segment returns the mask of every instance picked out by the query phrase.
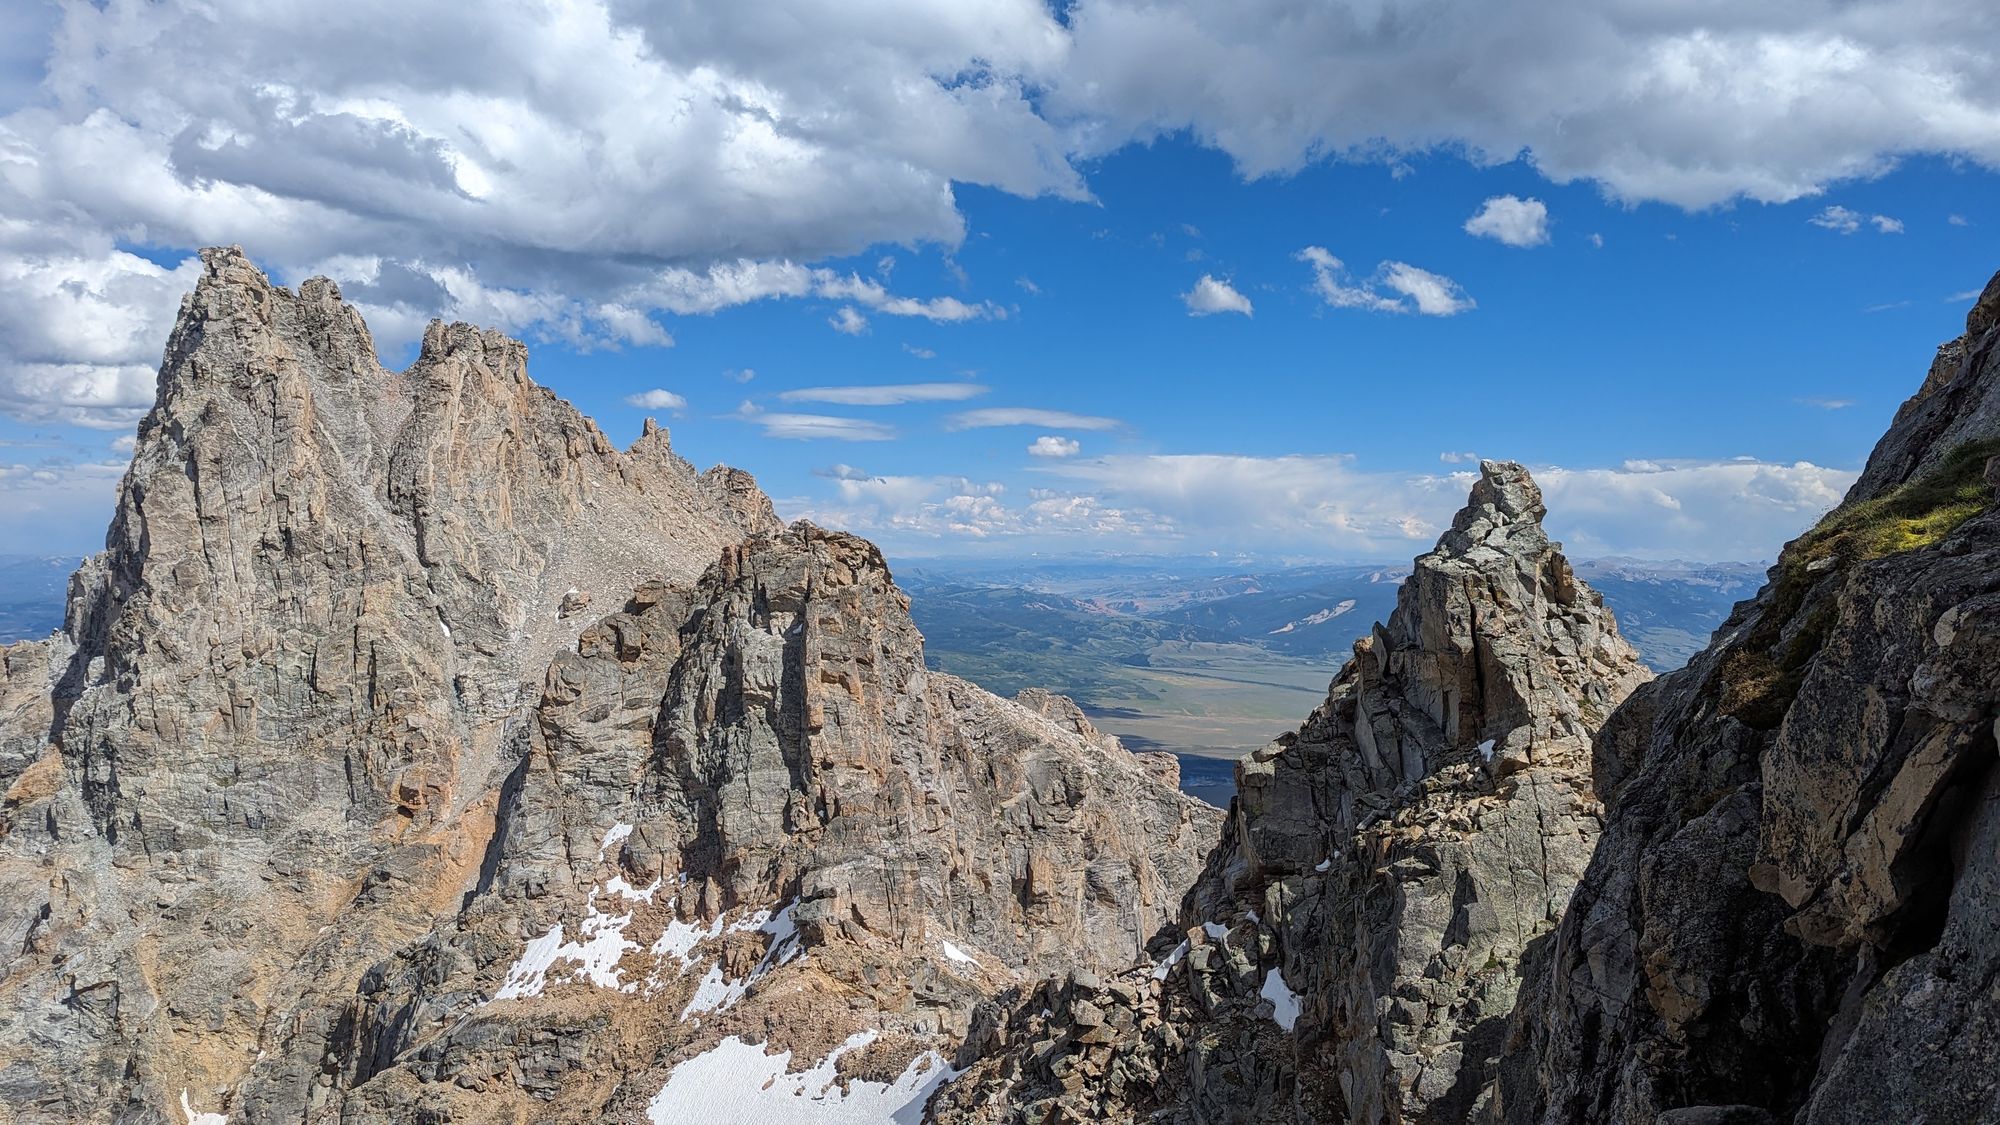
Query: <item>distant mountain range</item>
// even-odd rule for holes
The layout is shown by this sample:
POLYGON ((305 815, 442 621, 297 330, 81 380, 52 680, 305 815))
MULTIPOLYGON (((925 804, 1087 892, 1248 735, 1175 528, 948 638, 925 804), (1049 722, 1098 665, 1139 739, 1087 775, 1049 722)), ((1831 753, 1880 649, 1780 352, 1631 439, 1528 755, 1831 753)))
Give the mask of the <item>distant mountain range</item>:
POLYGON ((0 644, 45 636, 62 625, 67 580, 80 561, 74 556, 0 555, 0 644))
MULTIPOLYGON (((1274 654, 1314 660, 1344 659, 1354 640, 1390 613, 1408 565, 1318 565, 1245 572, 1217 572, 1210 561, 1131 563, 1062 562, 1023 566, 927 560, 898 570, 899 581, 912 596, 914 613, 940 666, 975 678, 1041 674, 1069 654, 1130 659, 1152 643, 1183 641, 1252 645, 1274 654)), ((1664 562, 1609 558, 1576 563, 1576 572, 1604 595, 1625 633, 1655 672, 1676 669, 1702 647, 1736 602, 1753 595, 1764 579, 1764 564, 1664 562)))
MULTIPOLYGON (((1127 661, 1160 643, 1172 641, 1248 644, 1276 654, 1311 659, 1345 656, 1353 640, 1390 612, 1408 565, 1320 565, 1245 572, 1216 571, 1210 560, 1189 560, 1183 568, 1164 563, 957 564, 926 560, 896 571, 933 655, 947 668, 1003 692, 1045 684, 1049 660, 1086 655, 1095 669, 1104 658, 1127 661)), ((1676 669, 1701 648, 1735 602, 1751 596, 1764 580, 1763 564, 1663 562, 1609 558, 1576 563, 1576 572, 1605 596, 1625 632, 1655 672, 1676 669)), ((61 625, 66 584, 78 561, 74 556, 0 555, 0 643, 43 636, 61 625)), ((1072 689, 1090 681, 1092 668, 1078 667, 1072 689)))

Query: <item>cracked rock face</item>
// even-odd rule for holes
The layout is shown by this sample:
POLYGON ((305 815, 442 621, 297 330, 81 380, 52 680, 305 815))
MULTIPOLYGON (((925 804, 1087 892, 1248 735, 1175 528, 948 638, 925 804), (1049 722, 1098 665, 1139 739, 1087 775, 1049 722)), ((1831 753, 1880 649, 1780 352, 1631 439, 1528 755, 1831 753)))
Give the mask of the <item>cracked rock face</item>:
POLYGON ((575 1120, 630 1119, 644 1111, 681 1066, 701 1067, 736 1040, 811 1062, 862 1036, 881 1081, 945 1072, 977 1005, 992 993, 1070 968, 1120 970, 1145 961, 1145 942, 1168 923, 1218 818, 1178 790, 1171 756, 1130 754, 1093 729, 1069 701, 1037 692, 1013 703, 923 667, 921 643, 877 550, 860 539, 804 526, 730 550, 694 589, 644 588, 625 611, 599 621, 548 674, 537 734, 502 817, 497 870, 454 924, 376 970, 353 1014, 354 1058, 390 1064, 348 1073, 347 1111, 458 1120, 518 1113, 575 1120), (559 934, 557 966, 531 989, 514 989, 538 935, 559 934), (593 960, 590 938, 611 949, 593 960))
POLYGON ((1220 842, 1183 904, 1181 943, 1158 943, 1159 966, 1117 981, 1138 999, 1109 1009, 1092 1001, 1079 1020, 1075 993, 1098 991, 1075 983, 990 1010, 973 1039, 988 1055, 935 1105, 939 1120, 1084 1120, 1154 1112, 1176 1121, 1463 1121, 1487 1102, 1525 947, 1552 930, 1600 830, 1589 770, 1591 740, 1616 705, 1649 676, 1597 595, 1581 582, 1541 529, 1542 496, 1520 465, 1487 461, 1465 507, 1431 553, 1418 558, 1390 619, 1365 638, 1306 724, 1238 766, 1239 793, 1220 842), (1094 1040, 1096 1013, 1127 1010, 1134 1033, 1094 1040))
POLYGON ((1967 334, 1943 347, 1921 388, 1901 409, 1842 506, 1784 552, 1765 589, 1738 610, 1690 666, 1641 690, 1608 726, 1598 745, 1599 787, 1610 810, 1607 830, 1556 938, 1544 945, 1517 1011, 1498 1111, 1507 1122, 1796 1121, 2000 1121, 2000 1002, 2000 774, 1993 769, 2000 682, 2000 516, 1991 503, 1990 455, 2000 451, 2000 276, 1968 315, 1967 334), (1924 517, 1895 536, 1873 539, 1844 529, 1883 530, 1896 517, 1924 517))
POLYGON ((76 573, 63 634, 0 651, 0 1101, 18 1121, 180 1121, 211 1112, 235 1122, 404 1119, 539 1120, 641 1116, 679 1062, 706 1051, 789 1047, 793 1072, 820 1065, 857 1090, 933 1087, 973 1003, 1004 982, 1072 963, 1123 966, 1169 915, 1215 822, 1175 790, 1172 766, 1127 754, 1053 697, 1012 704, 923 669, 920 642, 878 553, 861 540, 780 524, 748 475, 722 468, 697 474, 653 425, 626 451, 526 375, 522 345, 464 325, 433 325, 409 371, 382 370, 363 322, 329 281, 275 287, 237 251, 222 250, 184 303, 104 551, 76 573))
POLYGON ((184 1089, 195 1109, 211 1108, 261 1055, 319 1053, 323 1019, 307 1015, 449 906, 480 861, 498 777, 531 685, 581 626, 560 619, 561 592, 572 587, 620 599, 645 575, 690 581, 725 545, 777 527, 766 500, 734 474, 696 474, 654 431, 623 452, 565 403, 527 379, 522 345, 463 325, 432 325, 415 366, 398 375, 381 369, 362 319, 323 278, 292 291, 272 285, 238 250, 205 251, 205 273, 181 310, 103 552, 73 577, 66 628, 55 640, 8 649, 0 706, 0 764, 9 787, 0 857, 10 943, 0 1026, 0 1096, 23 1120, 174 1117, 184 1089))

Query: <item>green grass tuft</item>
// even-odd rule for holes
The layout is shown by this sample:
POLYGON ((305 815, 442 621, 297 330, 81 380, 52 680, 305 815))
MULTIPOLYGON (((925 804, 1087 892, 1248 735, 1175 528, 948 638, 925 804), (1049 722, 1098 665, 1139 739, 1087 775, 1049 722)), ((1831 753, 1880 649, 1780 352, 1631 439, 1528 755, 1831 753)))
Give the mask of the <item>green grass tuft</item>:
POLYGON ((1801 572, 1812 563, 1835 557, 1847 562, 1866 561, 1937 544, 1963 523, 1987 509, 1993 493, 1982 477, 1987 460, 2000 454, 2000 438, 1966 443, 1954 449, 1935 470, 1880 497, 1832 513, 1787 553, 1787 576, 1795 566, 1801 572))
POLYGON ((1835 623, 1833 607, 1825 605, 1777 652, 1784 630, 1799 611, 1815 578, 1810 566, 1831 558, 1848 565, 1933 546, 1990 505, 1994 494, 1983 478, 1986 461, 2000 454, 2000 438, 1965 443, 1951 451, 1937 469, 1882 496, 1834 512, 1784 552, 1779 578, 1762 617, 1750 636, 1725 660, 1722 708, 1752 727, 1769 730, 1781 722, 1802 682, 1809 663, 1830 634, 1835 623))

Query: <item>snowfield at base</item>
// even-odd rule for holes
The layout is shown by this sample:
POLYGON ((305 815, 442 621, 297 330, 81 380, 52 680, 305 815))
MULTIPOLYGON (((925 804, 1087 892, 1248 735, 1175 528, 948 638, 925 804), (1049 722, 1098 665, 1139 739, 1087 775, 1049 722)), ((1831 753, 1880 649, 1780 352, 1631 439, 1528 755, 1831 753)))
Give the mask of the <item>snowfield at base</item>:
POLYGON ((836 1082, 838 1059, 847 1052, 864 1048, 878 1037, 878 1031, 866 1030, 852 1035, 815 1067, 799 1073, 789 1073, 790 1051, 767 1055, 763 1048, 730 1035, 710 1050, 676 1066, 665 1085, 648 1105, 647 1118, 654 1125, 790 1125, 919 1125, 924 1106, 934 1089, 957 1075, 934 1050, 916 1057, 893 1083, 851 1080, 844 1092, 836 1082))
POLYGON ((1288 987, 1278 968, 1274 967, 1268 972, 1260 992, 1261 996, 1272 1003, 1274 1009, 1272 1018, 1286 1031, 1293 1031, 1300 1013, 1299 996, 1288 987))
POLYGON ((198 1112, 191 1107, 188 1090, 184 1087, 181 1097, 181 1107, 186 1120, 186 1125, 228 1125, 227 1115, 218 1113, 198 1112))

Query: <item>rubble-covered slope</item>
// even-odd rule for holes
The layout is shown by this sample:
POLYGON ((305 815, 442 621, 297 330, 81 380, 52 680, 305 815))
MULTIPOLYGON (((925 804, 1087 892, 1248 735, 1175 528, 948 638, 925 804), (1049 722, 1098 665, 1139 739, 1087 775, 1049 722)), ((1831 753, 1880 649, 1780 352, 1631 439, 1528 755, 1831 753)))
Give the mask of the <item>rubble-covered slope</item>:
POLYGON ((1109 982, 1086 976, 1055 982, 987 1010, 966 1060, 973 1073, 945 1089, 932 1111, 938 1121, 1123 1119, 1159 1114, 1168 1121, 1463 1121, 1485 1101, 1518 984, 1521 951, 1551 930, 1600 830, 1589 774, 1589 742, 1610 711, 1648 674, 1597 595, 1577 579, 1541 527, 1541 494, 1519 464, 1485 462, 1465 508, 1403 586, 1393 615, 1364 639, 1306 724, 1245 760, 1224 835, 1183 905, 1181 944, 1157 949, 1159 965, 1109 982))
POLYGON ((2000 1120, 2000 781, 1994 768, 2000 695, 2000 510, 2000 276, 1968 315, 1966 335, 1942 347, 1920 391, 1903 406, 1842 506, 1784 551, 1764 590, 1740 608, 1691 666, 1642 690, 1617 715, 1598 744, 1598 784, 1610 808, 1609 825, 1558 934, 1541 948, 1519 1005, 1498 1115, 1511 1122, 1794 1121, 1803 1123, 2000 1120))

